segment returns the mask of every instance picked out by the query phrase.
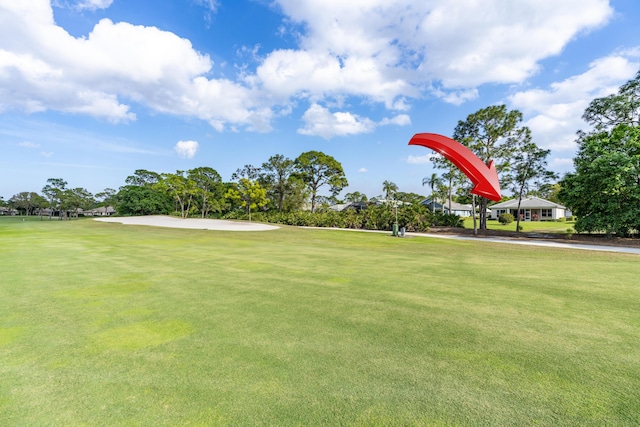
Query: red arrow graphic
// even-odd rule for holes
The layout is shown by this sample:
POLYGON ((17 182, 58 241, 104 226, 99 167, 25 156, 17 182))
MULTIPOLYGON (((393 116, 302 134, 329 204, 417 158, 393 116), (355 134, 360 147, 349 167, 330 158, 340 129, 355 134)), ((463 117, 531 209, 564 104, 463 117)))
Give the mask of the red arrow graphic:
POLYGON ((414 135, 408 145, 419 145, 433 150, 441 154, 449 160, 461 170, 472 182, 474 186, 472 193, 495 201, 501 200, 500 185, 496 169, 492 159, 487 165, 470 150, 458 142, 442 135, 430 133, 420 133, 414 135))

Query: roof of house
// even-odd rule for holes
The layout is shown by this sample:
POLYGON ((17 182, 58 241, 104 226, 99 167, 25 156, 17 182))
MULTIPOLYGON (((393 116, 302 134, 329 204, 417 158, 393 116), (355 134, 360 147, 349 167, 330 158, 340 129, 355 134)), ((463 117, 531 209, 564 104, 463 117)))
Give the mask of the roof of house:
POLYGON ((339 212, 344 210, 351 204, 347 203, 341 203, 343 204, 338 204, 330 206, 329 207, 330 210, 337 211, 339 212))
MULTIPOLYGON (((451 206, 451 210, 454 211, 471 211, 473 207, 469 204, 462 204, 455 202, 452 201, 451 206)), ((427 199, 420 203, 430 206, 431 204, 431 199, 427 199)), ((434 201, 434 206, 440 208, 442 207, 442 204, 436 201, 434 201)), ((445 208, 448 209, 448 200, 444 205, 445 208)))
MULTIPOLYGON (((546 209, 555 208, 566 209, 565 207, 559 204, 534 196, 530 196, 522 199, 520 206, 521 209, 546 209)), ((518 199, 512 199, 507 201, 489 206, 489 209, 518 209, 518 199)))

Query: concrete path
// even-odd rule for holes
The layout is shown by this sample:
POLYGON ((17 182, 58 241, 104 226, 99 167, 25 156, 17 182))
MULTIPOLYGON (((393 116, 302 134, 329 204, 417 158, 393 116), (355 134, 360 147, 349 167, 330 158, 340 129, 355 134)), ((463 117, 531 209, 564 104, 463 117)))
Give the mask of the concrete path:
MULTIPOLYGON (((635 254, 640 255, 640 248, 614 246, 567 243, 541 240, 492 237, 479 237, 433 233, 411 233, 407 232, 405 236, 416 237, 437 238, 441 239, 462 240, 520 245, 525 245, 546 247, 570 249, 624 253, 635 254)), ((313 227, 302 227, 305 228, 365 232, 382 233, 391 235, 390 231, 348 229, 313 227)))
POLYGON ((565 243, 541 240, 523 239, 504 238, 496 237, 477 237, 453 235, 444 235, 432 233, 407 233, 407 235, 415 236, 457 240, 465 240, 522 245, 549 247, 571 249, 612 252, 636 254, 640 255, 640 248, 600 245, 595 245, 572 243, 565 243))

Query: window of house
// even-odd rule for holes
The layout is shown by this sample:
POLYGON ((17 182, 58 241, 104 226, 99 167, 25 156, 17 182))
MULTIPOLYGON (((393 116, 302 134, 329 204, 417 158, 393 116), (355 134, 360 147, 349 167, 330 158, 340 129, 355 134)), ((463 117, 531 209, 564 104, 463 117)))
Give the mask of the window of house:
POLYGON ((552 218, 552 209, 541 209, 541 217, 544 218, 552 218))

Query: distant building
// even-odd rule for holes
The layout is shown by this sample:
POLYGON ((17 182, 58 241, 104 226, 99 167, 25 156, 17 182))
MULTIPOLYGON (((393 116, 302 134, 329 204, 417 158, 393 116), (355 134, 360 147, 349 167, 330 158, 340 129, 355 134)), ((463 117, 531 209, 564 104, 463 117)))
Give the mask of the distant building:
POLYGON ((111 206, 103 206, 97 208, 83 211, 84 216, 111 216, 115 214, 115 209, 111 206))
POLYGON ((427 199, 420 203, 429 207, 429 210, 440 212, 444 211, 445 215, 450 213, 462 217, 468 217, 472 216, 472 204, 462 204, 455 202, 451 202, 451 212, 449 212, 449 205, 447 201, 444 205, 430 199, 427 199))

